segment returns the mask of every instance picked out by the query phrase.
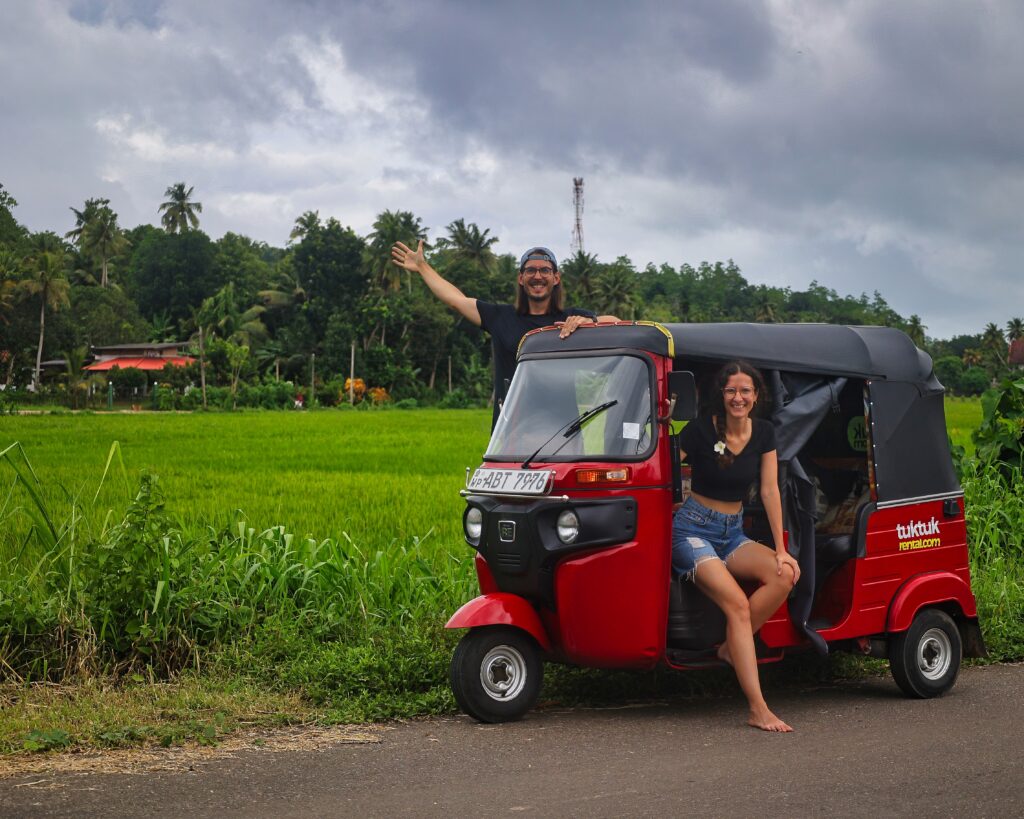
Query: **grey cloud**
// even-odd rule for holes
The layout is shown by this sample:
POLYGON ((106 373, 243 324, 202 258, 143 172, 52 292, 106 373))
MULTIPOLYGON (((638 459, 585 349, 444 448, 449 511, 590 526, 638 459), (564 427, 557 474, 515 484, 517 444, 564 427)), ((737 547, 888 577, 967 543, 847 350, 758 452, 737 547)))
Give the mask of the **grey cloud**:
POLYGON ((568 219, 568 180, 581 172, 587 179, 591 245, 646 261, 691 261, 743 235, 753 238, 730 251, 750 278, 803 287, 813 277, 843 293, 880 290, 901 313, 919 312, 935 333, 976 326, 978 316, 1024 298, 1016 279, 1021 250, 1024 143, 1024 52, 1016 41, 1024 26, 1024 9, 1015 3, 940 4, 915 0, 903 3, 597 2, 488 4, 472 2, 250 2, 51 0, 17 10, 0 5, 0 74, 19 79, 0 88, 6 123, 0 134, 1 180, 23 203, 19 216, 33 227, 65 227, 69 207, 88 196, 118 194, 124 221, 152 220, 162 187, 184 178, 212 201, 238 193, 277 198, 261 221, 239 225, 212 211, 204 223, 280 242, 287 231, 274 207, 328 210, 335 202, 352 214, 416 205, 428 224, 442 226, 460 215, 489 226, 508 225, 508 241, 526 241, 568 219), (312 48, 338 43, 355 80, 395 93, 395 109, 340 112, 331 108, 295 48, 302 41, 312 48), (209 143, 221 159, 144 161, 115 155, 94 124, 101 118, 128 117, 126 127, 162 134, 171 145, 209 143), (258 163, 253 146, 286 144, 290 132, 315 151, 395 142, 389 158, 358 176, 344 163, 258 163), (478 147, 494 157, 504 175, 493 179, 460 161, 478 147), (566 191, 535 190, 529 180, 565 179, 566 191), (108 183, 100 178, 108 164, 133 177, 108 183), (960 271, 996 292, 988 294, 957 279, 960 271), (536 199, 566 198, 541 208, 536 199))

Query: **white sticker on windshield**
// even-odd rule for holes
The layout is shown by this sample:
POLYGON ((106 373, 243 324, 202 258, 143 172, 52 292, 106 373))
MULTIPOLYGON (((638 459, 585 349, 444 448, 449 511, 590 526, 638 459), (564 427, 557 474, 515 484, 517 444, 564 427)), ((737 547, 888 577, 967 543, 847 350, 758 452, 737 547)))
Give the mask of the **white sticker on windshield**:
POLYGON ((624 439, 639 440, 640 436, 640 425, 637 423, 624 422, 622 428, 622 438, 624 439))

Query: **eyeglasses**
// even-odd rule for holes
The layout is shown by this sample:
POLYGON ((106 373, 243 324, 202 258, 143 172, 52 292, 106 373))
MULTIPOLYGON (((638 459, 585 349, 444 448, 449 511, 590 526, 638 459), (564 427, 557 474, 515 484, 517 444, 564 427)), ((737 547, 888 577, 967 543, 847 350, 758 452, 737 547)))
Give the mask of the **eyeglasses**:
POLYGON ((729 399, 736 397, 737 394, 744 398, 749 398, 753 396, 756 391, 750 387, 743 387, 738 389, 733 387, 725 387, 722 391, 724 396, 729 399))
POLYGON ((552 276, 555 272, 553 268, 549 267, 527 267, 522 270, 523 274, 535 275, 552 276))

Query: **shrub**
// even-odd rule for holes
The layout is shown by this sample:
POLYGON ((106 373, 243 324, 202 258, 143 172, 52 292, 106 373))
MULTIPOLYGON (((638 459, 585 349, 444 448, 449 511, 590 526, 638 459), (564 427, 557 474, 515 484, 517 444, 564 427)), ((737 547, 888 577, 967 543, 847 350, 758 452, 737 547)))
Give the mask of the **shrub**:
POLYGON ((987 371, 980 367, 974 367, 964 372, 956 386, 956 391, 962 395, 973 396, 980 395, 991 386, 991 378, 987 371))
POLYGON ((997 388, 985 393, 982 398, 983 424, 971 435, 975 443, 977 456, 983 462, 996 465, 1006 474, 1006 467, 1024 467, 1024 378, 1006 377, 997 388))

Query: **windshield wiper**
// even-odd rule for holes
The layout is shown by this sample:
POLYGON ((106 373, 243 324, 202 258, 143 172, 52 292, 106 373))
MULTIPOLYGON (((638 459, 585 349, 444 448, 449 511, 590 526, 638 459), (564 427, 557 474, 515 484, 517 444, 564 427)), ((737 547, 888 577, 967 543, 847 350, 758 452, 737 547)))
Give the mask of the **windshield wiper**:
POLYGON ((605 411, 618 403, 618 399, 613 399, 583 412, 574 419, 566 423, 547 439, 522 463, 521 468, 526 469, 530 468, 531 461, 557 436, 562 432, 566 440, 552 455, 556 455, 569 439, 580 430, 585 423, 597 415, 605 411))

